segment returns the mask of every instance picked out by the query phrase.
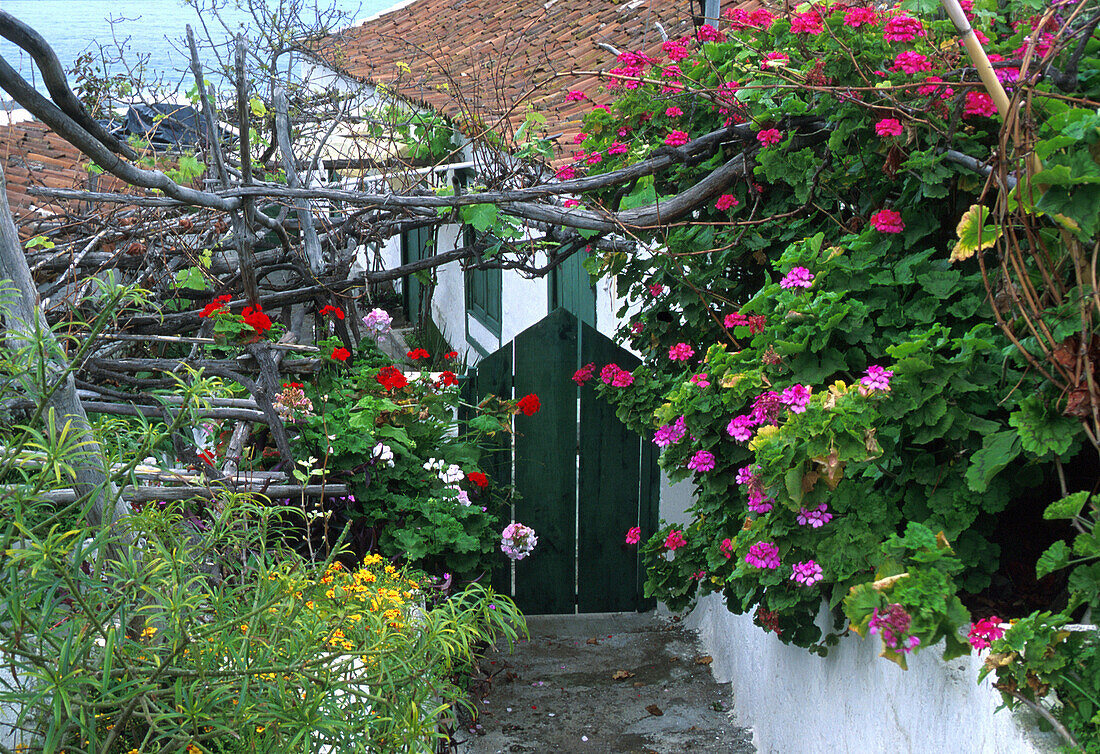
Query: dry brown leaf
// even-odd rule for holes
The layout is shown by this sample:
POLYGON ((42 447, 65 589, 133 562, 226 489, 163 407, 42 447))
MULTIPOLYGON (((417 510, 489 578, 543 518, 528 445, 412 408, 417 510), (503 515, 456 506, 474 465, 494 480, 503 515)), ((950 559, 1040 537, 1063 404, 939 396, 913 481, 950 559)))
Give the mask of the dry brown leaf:
POLYGON ((598 639, 599 638, 594 637, 593 638, 589 638, 586 643, 589 645, 597 645, 600 643, 598 639))
POLYGON ((713 661, 713 657, 708 655, 704 656, 697 657, 693 662, 697 665, 710 665, 713 661))
POLYGON ((663 711, 659 706, 655 704, 651 704, 645 708, 647 712, 654 716, 663 716, 663 711))
POLYGON ((635 673, 625 670, 620 669, 615 671, 612 676, 612 679, 617 681, 622 680, 628 679, 635 676, 635 673))

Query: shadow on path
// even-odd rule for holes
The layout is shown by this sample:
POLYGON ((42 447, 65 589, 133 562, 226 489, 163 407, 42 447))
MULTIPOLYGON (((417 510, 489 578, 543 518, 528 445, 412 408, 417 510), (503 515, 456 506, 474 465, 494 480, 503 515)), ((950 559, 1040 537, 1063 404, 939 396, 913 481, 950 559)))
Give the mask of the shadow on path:
POLYGON ((752 754, 751 732, 731 723, 729 685, 716 683, 694 635, 679 624, 651 613, 529 617, 530 640, 517 644, 512 655, 503 646, 490 651, 480 666, 488 681, 474 686, 473 700, 480 714, 455 736, 468 741, 459 749, 464 754, 496 754, 500 752, 697 752, 701 754, 752 754))

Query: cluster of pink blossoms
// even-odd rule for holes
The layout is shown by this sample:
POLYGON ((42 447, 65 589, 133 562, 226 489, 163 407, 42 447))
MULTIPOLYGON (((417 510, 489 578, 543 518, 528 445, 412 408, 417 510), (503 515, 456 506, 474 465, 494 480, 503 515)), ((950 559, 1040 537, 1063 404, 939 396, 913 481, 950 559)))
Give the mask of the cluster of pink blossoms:
POLYGON ((537 543, 538 539, 533 529, 522 524, 513 522, 502 531, 501 550, 510 558, 517 561, 526 558, 533 550, 537 543))
POLYGON ((768 30, 775 20, 775 16, 762 7, 752 11, 748 11, 738 8, 725 10, 724 15, 734 29, 741 29, 752 28, 768 30))
POLYGON ((925 32, 920 21, 905 15, 899 15, 889 19, 883 27, 883 39, 888 42, 901 42, 906 43, 914 41, 918 37, 923 37, 925 32))
POLYGON ((640 79, 644 75, 645 67, 657 61, 641 53, 623 52, 618 55, 617 61, 619 65, 609 71, 615 77, 625 77, 625 80, 618 78, 612 78, 608 83, 608 88, 616 88, 620 86, 627 89, 637 89, 640 85, 640 79))
POLYGON ((725 34, 717 30, 711 24, 705 24, 701 26, 696 35, 697 39, 701 42, 706 42, 711 41, 720 42, 725 41, 725 34))
POLYGON ((875 123, 875 130, 877 135, 881 137, 894 136, 900 136, 903 132, 903 128, 902 124, 898 119, 890 118, 884 118, 875 123))
POLYGON ((880 366, 876 365, 870 365, 867 370, 865 376, 860 379, 861 387, 869 391, 875 391, 888 392, 890 389, 890 381, 894 374, 893 370, 887 370, 880 366))
POLYGON ((834 515, 828 512, 828 508, 826 503, 822 503, 815 509, 800 508, 796 518, 797 523, 804 526, 808 525, 812 528, 819 528, 830 521, 834 515))
POLYGON ((738 205, 739 201, 733 196, 729 194, 722 194, 715 203, 715 208, 720 211, 724 211, 738 205))
POLYGON ((761 541, 751 545, 745 557, 745 562, 752 566, 757 568, 774 570, 779 568, 780 564, 780 560, 778 552, 778 548, 774 543, 761 541))
POLYGON ((1005 630, 1000 626, 1001 620, 995 615, 988 618, 982 619, 972 624, 968 634, 968 640, 972 647, 976 649, 985 649, 989 647, 992 642, 1003 637, 1005 630))
POLYGON ((799 266, 790 270, 780 283, 781 288, 787 289, 796 288, 808 288, 812 286, 814 275, 805 267, 799 266))
POLYGON ((730 313, 724 319, 724 327, 728 329, 738 326, 747 326, 751 334, 756 334, 764 331, 766 324, 766 315, 746 315, 739 313, 730 313))
POLYGON ((709 381, 707 373, 699 373, 691 376, 689 379, 690 382, 698 387, 703 388, 709 387, 711 384, 709 381))
POLYGON ((804 34, 817 35, 823 33, 823 21, 820 13, 816 10, 811 10, 807 12, 792 15, 790 31, 795 34, 804 34))
POLYGON ((987 117, 993 117, 997 115, 997 107, 988 93, 971 90, 966 93, 963 113, 966 115, 975 115, 987 117))
POLYGON ((783 138, 782 134, 778 129, 772 128, 759 131, 756 137, 758 142, 765 147, 771 146, 780 142, 783 138))
POLYGON ((633 384, 634 380, 633 375, 620 367, 616 364, 612 363, 603 367, 600 373, 600 379, 604 384, 608 384, 614 387, 627 387, 633 384))
POLYGON ((715 457, 711 452, 704 450, 698 450, 692 457, 687 464, 687 468, 697 472, 702 473, 713 470, 716 464, 715 457))
POLYGON ((852 28, 858 28, 863 25, 873 26, 878 24, 879 18, 875 9, 870 7, 854 7, 846 9, 844 20, 844 24, 852 28))
POLYGON ((871 633, 881 632, 884 643, 887 647, 901 653, 909 653, 920 644, 920 639, 915 636, 907 636, 911 623, 911 617, 900 604, 890 604, 882 614, 875 608, 868 626, 871 633))
POLYGON ((811 586, 819 581, 823 580, 823 570, 814 560, 796 563, 792 568, 793 572, 790 579, 804 586, 811 586))
POLYGON ((686 422, 684 416, 680 416, 673 424, 661 426, 654 432, 653 443, 659 447, 666 447, 677 444, 683 439, 686 434, 686 422))
POLYGON ((692 346, 686 343, 681 342, 670 347, 669 352, 669 359, 675 361, 686 361, 692 358, 695 352, 692 346))
POLYGON ((583 386, 593 378, 594 363, 590 363, 586 364, 576 371, 571 379, 579 386, 583 386))
POLYGON ((678 147, 688 143, 690 138, 686 132, 677 130, 673 130, 665 138, 664 143, 669 146, 678 147))
POLYGON ((751 438, 753 428, 763 424, 775 425, 784 407, 796 414, 804 412, 809 402, 812 389, 799 384, 786 389, 782 395, 772 391, 766 391, 756 396, 749 414, 734 417, 727 426, 727 433, 737 441, 744 442, 751 438))
POLYGON ((679 117, 683 115, 682 109, 678 107, 673 105, 668 107, 665 112, 666 117, 673 118, 679 117))
POLYGON ((727 559, 731 559, 733 552, 733 544, 731 538, 724 538, 719 547, 719 552, 727 559))
POLYGON ((634 545, 639 543, 641 536, 641 532, 640 527, 636 526, 628 530, 625 536, 625 544, 630 545, 634 545))
POLYGON ((746 485, 748 498, 747 507, 752 511, 759 514, 765 514, 772 509, 775 500, 766 494, 761 481, 756 472, 757 467, 744 466, 739 470, 735 480, 739 484, 746 485))
POLYGON ((687 40, 681 39, 679 40, 667 40, 662 45, 662 50, 668 55, 669 59, 675 62, 684 59, 690 54, 686 44, 687 40))
POLYGON ((681 547, 686 546, 686 541, 681 530, 672 529, 669 533, 666 538, 664 545, 667 550, 674 551, 681 547))
POLYGON ((870 221, 871 225, 878 231, 882 233, 891 234, 901 233, 904 230, 905 226, 900 213, 894 210, 883 209, 876 212, 871 216, 870 221))
POLYGON ((889 70, 900 71, 910 75, 921 72, 933 70, 934 66, 929 58, 923 54, 912 51, 904 51, 898 54, 893 65, 889 70))

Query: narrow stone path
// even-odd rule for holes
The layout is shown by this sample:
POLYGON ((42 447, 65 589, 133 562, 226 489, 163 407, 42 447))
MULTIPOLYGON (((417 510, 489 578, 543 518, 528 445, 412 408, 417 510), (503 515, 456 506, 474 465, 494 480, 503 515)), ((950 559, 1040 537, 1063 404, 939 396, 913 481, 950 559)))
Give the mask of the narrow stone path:
POLYGON ((650 613, 529 617, 530 640, 521 642, 510 655, 506 646, 493 648, 482 662, 483 675, 492 679, 472 688, 478 718, 467 722, 456 738, 468 740, 460 747, 461 754, 496 754, 506 752, 658 752, 696 752, 702 754, 752 754, 751 733, 731 723, 729 686, 715 682, 694 634, 666 618, 650 613))

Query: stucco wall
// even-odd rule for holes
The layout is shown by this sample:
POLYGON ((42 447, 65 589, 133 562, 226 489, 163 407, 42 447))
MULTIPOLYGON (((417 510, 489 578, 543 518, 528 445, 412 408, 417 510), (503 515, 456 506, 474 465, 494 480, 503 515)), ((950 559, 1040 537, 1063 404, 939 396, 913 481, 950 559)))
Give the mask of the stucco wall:
POLYGON ((1003 711, 994 713, 1001 699, 988 680, 976 683, 982 657, 973 655, 944 663, 934 649, 912 656, 907 672, 878 656, 877 639, 864 641, 854 634, 845 636, 825 659, 784 643, 754 624, 750 615, 729 614, 720 595, 710 595, 687 618, 687 626, 698 629, 707 652, 714 658, 711 667, 718 682, 730 682, 738 723, 752 727, 759 754, 997 754, 1047 754, 1057 750, 1058 738, 1052 733, 1040 733, 1031 716, 1003 711))

